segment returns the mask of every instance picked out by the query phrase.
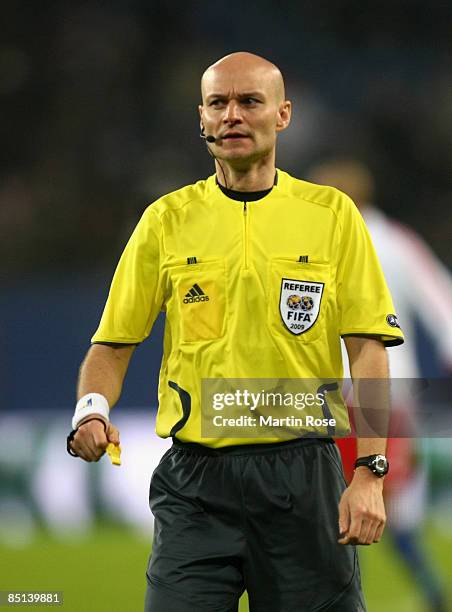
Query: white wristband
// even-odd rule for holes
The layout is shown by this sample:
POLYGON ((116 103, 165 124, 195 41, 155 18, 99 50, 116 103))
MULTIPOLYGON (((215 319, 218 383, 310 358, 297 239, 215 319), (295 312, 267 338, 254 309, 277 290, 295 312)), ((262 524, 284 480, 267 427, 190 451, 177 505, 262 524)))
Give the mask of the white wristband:
POLYGON ((93 414, 99 414, 107 421, 109 421, 109 405, 107 400, 103 395, 96 393, 89 393, 80 398, 77 403, 72 421, 72 429, 76 430, 80 422, 87 416, 93 414))

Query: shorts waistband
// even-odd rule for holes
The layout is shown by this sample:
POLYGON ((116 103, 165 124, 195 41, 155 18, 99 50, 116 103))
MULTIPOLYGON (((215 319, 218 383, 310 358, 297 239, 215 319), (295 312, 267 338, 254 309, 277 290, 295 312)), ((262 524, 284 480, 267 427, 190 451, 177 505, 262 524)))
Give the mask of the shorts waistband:
POLYGON ((173 447, 179 450, 192 454, 208 456, 245 455, 262 454, 266 454, 279 451, 283 449, 291 449, 315 445, 334 444, 333 438, 312 438, 314 437, 299 438, 292 440, 273 443, 263 443, 240 445, 234 445, 218 448, 212 448, 200 444, 183 442, 173 436, 173 447))

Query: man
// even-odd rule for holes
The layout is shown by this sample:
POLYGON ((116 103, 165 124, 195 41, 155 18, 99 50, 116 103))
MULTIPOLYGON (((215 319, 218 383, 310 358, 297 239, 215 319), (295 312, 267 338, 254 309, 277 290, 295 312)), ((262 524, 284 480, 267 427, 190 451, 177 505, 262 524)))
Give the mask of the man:
MULTIPOLYGON (((350 195, 362 214, 369 230, 398 312, 404 323, 404 332, 412 339, 390 355, 391 377, 403 379, 419 378, 420 372, 415 343, 416 319, 420 320, 437 348, 445 370, 452 370, 452 284, 450 274, 425 243, 414 231, 389 217, 374 205, 376 189, 374 177, 367 166, 354 158, 333 157, 318 164, 310 170, 310 181, 331 185, 350 195), (425 308, 419 295, 429 295, 429 307, 425 308)), ((417 536, 424 520, 427 501, 427 476, 425 467, 417 458, 416 440, 407 437, 389 439, 387 455, 392 469, 385 481, 385 501, 387 510, 389 531, 396 550, 412 575, 416 584, 421 591, 431 612, 440 612, 447 609, 445 592, 417 536)), ((396 383, 392 388, 393 410, 398 423, 411 423, 418 406, 412 394, 406 392, 406 385, 396 383)), ((355 438, 344 438, 338 441, 348 478, 351 478, 356 452, 355 438)))
MULTIPOLYGON (((363 460, 346 491, 330 429, 322 426, 323 438, 308 436, 319 432, 301 431, 296 440, 274 436, 205 436, 202 432, 202 380, 260 379, 336 379, 341 377, 340 335, 345 336, 354 378, 384 378, 389 376, 385 346, 404 342, 380 268, 361 217, 350 200, 338 191, 297 180, 275 168, 276 135, 289 126, 291 111, 280 70, 262 57, 242 52, 229 55, 207 68, 202 78, 201 132, 215 161, 216 175, 161 198, 146 210, 120 260, 99 329, 81 369, 71 443, 72 451, 87 461, 98 461, 109 442, 119 443, 119 432, 108 420, 109 408, 116 403, 134 346, 146 338, 160 309, 167 312, 156 431, 163 437, 172 436, 174 443, 153 474, 149 501, 155 517, 154 547, 148 571, 147 611, 236 611, 239 597, 246 587, 252 612, 304 610, 364 611, 355 546, 379 541, 386 521, 381 490, 386 469, 384 457, 375 467, 375 456, 385 454, 384 438, 359 439, 359 453, 363 460)), ((340 408, 335 415, 340 422, 344 415, 340 408)))

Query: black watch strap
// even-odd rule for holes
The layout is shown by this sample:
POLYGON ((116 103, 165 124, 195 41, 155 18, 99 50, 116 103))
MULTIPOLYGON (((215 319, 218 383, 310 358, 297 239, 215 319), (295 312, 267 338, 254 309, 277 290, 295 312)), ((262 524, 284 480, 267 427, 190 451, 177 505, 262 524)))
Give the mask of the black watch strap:
POLYGON ((355 463, 355 469, 362 466, 366 467, 373 472, 376 476, 381 477, 385 476, 389 470, 389 463, 385 455, 378 454, 361 457, 358 458, 355 463))
POLYGON ((70 445, 77 431, 77 429, 70 431, 70 433, 66 439, 66 447, 67 451, 70 455, 74 457, 78 457, 78 455, 73 450, 70 445))

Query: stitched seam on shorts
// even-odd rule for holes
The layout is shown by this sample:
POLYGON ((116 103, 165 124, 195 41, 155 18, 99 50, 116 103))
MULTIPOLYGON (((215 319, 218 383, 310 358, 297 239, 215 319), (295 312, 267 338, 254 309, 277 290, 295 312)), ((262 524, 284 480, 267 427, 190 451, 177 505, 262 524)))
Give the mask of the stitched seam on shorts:
POLYGON ((324 447, 321 448, 324 449, 324 453, 322 454, 326 455, 327 459, 334 467, 337 473, 340 477, 342 482, 345 486, 346 487, 348 487, 348 484, 345 479, 344 474, 341 467, 338 463, 337 459, 330 454, 328 448, 324 447))
POLYGON ((357 565, 357 554, 355 548, 354 553, 354 566, 353 573, 349 582, 340 592, 337 596, 332 599, 327 601, 313 609, 312 612, 326 612, 332 608, 332 606, 339 602, 342 597, 345 593, 352 585, 355 578, 357 565))
MULTIPOLYGON (((168 591, 172 594, 174 594, 174 597, 182 602, 190 604, 194 603, 198 606, 202 606, 199 611, 212 612, 216 612, 216 609, 212 607, 211 603, 200 604, 196 599, 197 599, 192 593, 186 597, 180 593, 181 592, 167 585, 167 584, 160 580, 154 577, 150 577, 146 571, 146 577, 149 583, 158 589, 162 589, 168 591)), ((229 601, 225 601, 224 604, 226 607, 230 607, 238 601, 239 597, 232 595, 229 601)))

